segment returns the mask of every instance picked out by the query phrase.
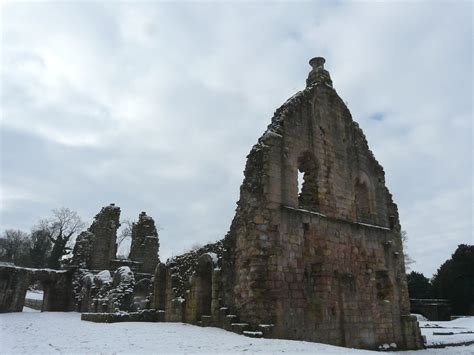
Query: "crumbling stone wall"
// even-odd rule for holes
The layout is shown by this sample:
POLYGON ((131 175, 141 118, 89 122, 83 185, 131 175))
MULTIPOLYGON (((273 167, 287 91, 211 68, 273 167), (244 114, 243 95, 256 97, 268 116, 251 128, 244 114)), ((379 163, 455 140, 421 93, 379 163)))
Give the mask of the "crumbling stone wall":
POLYGON ((218 325, 219 315, 219 309, 231 303, 232 297, 228 295, 233 287, 232 275, 234 273, 231 254, 233 250, 230 246, 228 237, 219 241, 188 252, 168 260, 166 264, 162 263, 158 264, 154 276, 154 289, 152 303, 152 307, 165 311, 165 320, 170 321, 181 321, 196 324, 200 324, 204 316, 208 320, 208 324, 218 325), (225 280, 220 276, 226 274, 225 280))
MULTIPOLYGON (((365 136, 334 89, 328 73, 323 67, 324 59, 316 58, 311 61, 313 69, 309 76, 306 89, 296 94, 277 110, 267 130, 249 154, 235 220, 230 233, 236 240, 236 273, 235 302, 237 311, 241 318, 256 326, 260 323, 275 323, 274 333, 277 337, 315 341, 360 348, 375 348, 382 343, 395 343, 403 347, 408 345, 405 332, 409 305, 397 208, 385 186, 384 171, 369 149, 365 136), (303 185, 298 195, 297 171, 304 173, 303 185)), ((420 334, 416 332, 407 336, 414 340, 420 334)))
POLYGON ((195 271, 188 281, 184 307, 185 317, 186 321, 195 324, 201 322, 205 317, 211 321, 214 316, 218 314, 218 310, 222 305, 220 290, 221 281, 219 277, 218 256, 214 253, 204 253, 199 257, 195 271))
POLYGON ((78 267, 94 270, 106 270, 110 268, 111 261, 115 258, 117 250, 116 237, 117 239, 117 231, 120 226, 120 207, 111 204, 102 208, 100 212, 96 215, 92 224, 87 230, 78 235, 73 252, 73 256, 71 264, 78 267))
POLYGON ((88 268, 91 264, 91 260, 92 250, 94 243, 95 235, 88 231, 83 231, 77 236, 73 251, 73 255, 71 260, 71 264, 78 267, 83 268, 88 268))
POLYGON ((146 212, 141 212, 138 221, 132 225, 132 239, 129 257, 130 260, 142 263, 141 272, 153 274, 159 261, 158 255, 159 245, 158 233, 153 218, 146 215, 146 212))
POLYGON ((313 58, 310 63, 313 68, 307 79, 307 87, 293 96, 276 111, 270 125, 248 155, 236 213, 229 232, 223 242, 227 246, 218 254, 219 266, 214 269, 211 283, 199 281, 199 258, 209 251, 199 250, 189 265, 190 254, 175 258, 155 275, 155 285, 166 281, 166 292, 157 303, 166 303, 166 319, 173 321, 206 322, 210 319, 227 329, 248 327, 274 337, 322 342, 350 347, 377 349, 382 344, 396 343, 399 348, 414 349, 422 347, 420 332, 415 319, 410 316, 398 211, 385 184, 384 171, 371 152, 364 134, 333 87, 329 72, 324 70, 324 58, 313 58), (205 284, 212 288, 212 299, 217 308, 211 307, 211 315, 204 314, 199 299, 205 284), (298 187, 298 172, 304 175, 302 186, 298 187))
POLYGON ((123 311, 121 312, 135 311, 141 308, 135 304, 135 285, 136 283, 135 276, 128 266, 123 266, 112 272, 105 270, 99 272, 82 269, 76 269, 74 277, 73 288, 76 310, 80 312, 90 312, 95 313, 100 312, 107 313, 123 311))
POLYGON ((0 265, 0 312, 21 312, 23 308, 28 287, 35 282, 38 281, 42 284, 44 291, 42 311, 69 311, 73 309, 72 294, 72 286, 71 284, 72 276, 70 271, 62 271, 47 269, 35 269, 10 266, 0 265))
POLYGON ((117 231, 120 226, 120 207, 110 204, 110 205, 102 208, 100 212, 96 215, 94 220, 88 231, 94 234, 93 244, 91 250, 89 269, 100 270, 104 270, 109 269, 110 261, 115 258, 117 250, 116 238, 117 236, 117 231))
POLYGON ((119 228, 120 208, 112 204, 101 209, 89 229, 78 236, 69 267, 73 270, 73 286, 74 300, 77 310, 83 312, 101 312, 134 311, 149 308, 152 301, 152 277, 158 262, 158 234, 153 219, 144 212, 140 214, 138 222, 133 224, 132 233, 132 242, 129 260, 119 260, 115 258, 117 248, 116 241, 117 228, 119 228))
POLYGON ((189 289, 189 281, 196 272, 198 267, 199 259, 202 255, 211 253, 216 255, 217 258, 221 258, 224 254, 224 244, 223 240, 218 241, 218 242, 205 245, 199 248, 177 256, 172 258, 166 263, 166 267, 170 274, 170 279, 174 279, 173 283, 174 293, 172 297, 184 296, 187 289, 189 289))

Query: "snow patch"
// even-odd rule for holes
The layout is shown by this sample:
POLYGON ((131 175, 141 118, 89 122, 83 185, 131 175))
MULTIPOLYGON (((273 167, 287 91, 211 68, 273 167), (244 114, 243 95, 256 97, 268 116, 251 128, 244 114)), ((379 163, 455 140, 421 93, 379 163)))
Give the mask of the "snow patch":
POLYGON ((464 317, 449 321, 420 321, 419 324, 423 335, 426 336, 427 342, 427 346, 447 344, 474 342, 474 317, 464 317))
POLYGON ((130 267, 126 266, 121 266, 115 271, 121 276, 121 280, 125 282, 134 280, 134 277, 130 267))
POLYGON ((422 315, 420 314, 412 314, 410 315, 415 316, 418 322, 423 321, 428 321, 428 319, 422 315))
POLYGON ((218 261, 218 257, 216 253, 212 252, 207 252, 209 253, 205 253, 210 256, 212 260, 214 265, 217 265, 218 261))
POLYGON ((109 270, 104 270, 100 272, 95 276, 103 282, 110 282, 112 281, 112 277, 109 270))
MULTIPOLYGON (((27 354, 62 353, 99 354, 154 354, 158 352, 164 354, 305 354, 320 355, 333 354, 364 355, 377 354, 372 351, 352 349, 317 343, 276 339, 251 338, 211 327, 201 327, 179 323, 139 323, 131 322, 107 324, 80 321, 80 314, 75 312, 19 312, 0 314, 0 354, 18 353, 27 354)), ((438 349, 431 349, 407 352, 397 350, 391 354, 408 355, 442 355, 446 354, 457 355, 473 353, 474 345, 438 349)), ((456 326, 466 326, 466 323, 453 321, 456 326)), ((467 325, 472 325, 471 319, 467 325)))

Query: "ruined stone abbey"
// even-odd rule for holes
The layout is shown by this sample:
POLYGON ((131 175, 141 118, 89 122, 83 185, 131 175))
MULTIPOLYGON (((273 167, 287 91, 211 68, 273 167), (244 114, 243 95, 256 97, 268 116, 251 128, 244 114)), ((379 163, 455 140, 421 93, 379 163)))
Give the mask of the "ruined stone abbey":
POLYGON ((153 219, 142 212, 132 229, 132 245, 128 260, 116 260, 116 241, 121 208, 113 205, 102 208, 89 229, 78 236, 71 262, 64 271, 48 271, 0 266, 0 311, 21 311, 29 280, 39 277, 45 278, 45 302, 42 310, 74 310, 83 312, 83 320, 102 321, 168 321, 220 327, 249 336, 304 340, 358 348, 376 349, 383 344, 395 344, 402 349, 416 349, 424 347, 416 319, 410 315, 399 219, 396 206, 385 184, 384 171, 370 150, 364 134, 333 87, 329 73, 324 68, 324 59, 319 57, 309 61, 312 68, 303 91, 298 92, 277 109, 268 127, 248 155, 235 216, 228 233, 222 240, 163 262, 158 259, 159 239, 153 219), (50 276, 37 276, 49 272, 50 276))

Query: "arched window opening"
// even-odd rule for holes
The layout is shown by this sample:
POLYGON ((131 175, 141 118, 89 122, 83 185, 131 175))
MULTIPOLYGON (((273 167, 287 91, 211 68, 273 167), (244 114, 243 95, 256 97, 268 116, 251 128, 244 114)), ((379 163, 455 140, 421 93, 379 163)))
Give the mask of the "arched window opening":
POLYGON ((197 313, 198 318, 204 315, 212 315, 212 277, 213 265, 212 258, 208 255, 203 255, 200 259, 198 263, 197 274, 197 313))
POLYGON ((369 187, 368 180, 365 176, 361 176, 356 179, 355 186, 355 200, 357 221, 365 223, 372 223, 372 213, 370 193, 369 187))
POLYGON ((299 170, 297 171, 298 175, 297 179, 298 187, 298 196, 300 196, 302 192, 302 188, 304 181, 304 173, 299 170))
POLYGON ((298 198, 299 208, 310 210, 317 210, 319 205, 318 196, 317 166, 314 154, 309 152, 304 152, 298 160, 298 198))

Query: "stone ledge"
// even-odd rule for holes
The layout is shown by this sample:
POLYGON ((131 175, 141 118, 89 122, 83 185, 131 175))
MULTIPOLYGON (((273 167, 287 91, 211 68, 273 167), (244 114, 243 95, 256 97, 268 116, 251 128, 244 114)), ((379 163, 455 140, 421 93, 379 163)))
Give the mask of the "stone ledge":
POLYGON ((128 322, 164 322, 164 318, 165 312, 158 310, 142 310, 144 311, 125 313, 127 312, 119 313, 85 313, 81 314, 81 320, 85 321, 89 321, 99 323, 105 323, 128 322))
POLYGON ((320 217, 321 218, 325 218, 329 220, 332 220, 349 224, 354 225, 370 228, 373 228, 386 231, 391 231, 391 229, 386 227, 375 225, 368 224, 360 222, 355 222, 340 218, 329 216, 326 215, 318 212, 301 209, 288 206, 282 205, 282 209, 287 210, 315 215, 320 217))
POLYGON ((43 300, 41 299, 35 299, 25 298, 24 306, 30 308, 37 310, 42 310, 43 302, 43 300))

